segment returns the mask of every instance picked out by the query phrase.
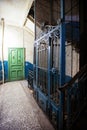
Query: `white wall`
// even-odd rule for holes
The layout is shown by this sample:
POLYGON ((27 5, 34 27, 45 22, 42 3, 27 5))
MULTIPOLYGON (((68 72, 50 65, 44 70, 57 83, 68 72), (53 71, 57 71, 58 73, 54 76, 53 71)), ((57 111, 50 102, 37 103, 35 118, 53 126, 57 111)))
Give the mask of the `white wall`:
MULTIPOLYGON (((29 62, 33 63, 33 51, 34 37, 34 33, 29 31, 24 28, 17 27, 8 25, 5 25, 4 28, 4 60, 8 60, 8 48, 15 48, 13 47, 19 48, 23 48, 24 46, 25 50, 25 61, 29 61, 29 62)), ((0 58, 1 60, 2 50, 2 46, 1 48, 2 40, 2 27, 0 24, 0 58)))
POLYGON ((71 44, 72 43, 68 43, 68 45, 66 42, 66 75, 72 76, 73 77, 79 70, 79 54, 76 50, 71 44))

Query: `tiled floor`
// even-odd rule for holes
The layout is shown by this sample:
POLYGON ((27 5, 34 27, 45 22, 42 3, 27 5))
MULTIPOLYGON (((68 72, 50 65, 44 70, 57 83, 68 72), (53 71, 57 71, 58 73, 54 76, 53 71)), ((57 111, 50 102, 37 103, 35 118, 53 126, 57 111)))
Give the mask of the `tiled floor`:
POLYGON ((53 126, 51 125, 49 121, 43 113, 42 111, 37 104, 32 95, 32 91, 26 86, 28 85, 26 80, 22 81, 19 81, 9 82, 2 85, 0 85, 0 130, 54 130, 53 126))

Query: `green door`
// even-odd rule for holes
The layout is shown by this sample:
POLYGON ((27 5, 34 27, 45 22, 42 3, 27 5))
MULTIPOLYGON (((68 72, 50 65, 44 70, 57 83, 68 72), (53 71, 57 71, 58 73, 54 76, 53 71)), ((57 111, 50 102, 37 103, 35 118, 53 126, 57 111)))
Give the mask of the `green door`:
POLYGON ((9 48, 8 51, 8 63, 9 77, 9 81, 19 80, 24 79, 24 48, 9 48))

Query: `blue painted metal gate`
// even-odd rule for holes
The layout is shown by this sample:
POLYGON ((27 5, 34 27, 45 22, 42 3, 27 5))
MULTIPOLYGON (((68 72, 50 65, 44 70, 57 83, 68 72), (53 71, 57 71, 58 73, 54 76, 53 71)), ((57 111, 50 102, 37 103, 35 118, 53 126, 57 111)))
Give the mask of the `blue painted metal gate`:
MULTIPOLYGON (((67 48, 65 43, 67 38, 66 39, 67 34, 66 36, 67 31, 65 31, 67 23, 65 23, 65 0, 61 0, 61 16, 59 25, 53 26, 46 26, 46 33, 42 35, 39 39, 35 40, 34 45, 34 53, 33 78, 33 82, 34 96, 39 105, 49 118, 56 130, 62 130, 65 128, 67 129, 65 130, 70 130, 77 116, 78 118, 79 114, 84 106, 87 99, 87 90, 85 85, 84 84, 85 80, 87 77, 87 65, 80 71, 75 74, 74 76, 66 74, 66 65, 67 55, 66 57, 67 48), (67 78, 68 80, 68 81, 66 80, 67 78)), ((73 29, 74 31, 76 30, 74 29, 73 29)), ((77 40, 78 42, 78 37, 77 40)))

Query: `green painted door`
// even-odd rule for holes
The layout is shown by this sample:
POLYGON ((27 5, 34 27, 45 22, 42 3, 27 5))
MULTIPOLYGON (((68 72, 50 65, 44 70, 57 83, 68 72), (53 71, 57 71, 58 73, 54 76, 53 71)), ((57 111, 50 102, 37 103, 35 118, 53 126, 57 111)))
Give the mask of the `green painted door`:
POLYGON ((9 76, 8 74, 9 77, 9 81, 19 80, 24 79, 24 56, 25 52, 24 54, 24 48, 9 48, 8 51, 8 66, 9 74, 8 72, 9 76))

